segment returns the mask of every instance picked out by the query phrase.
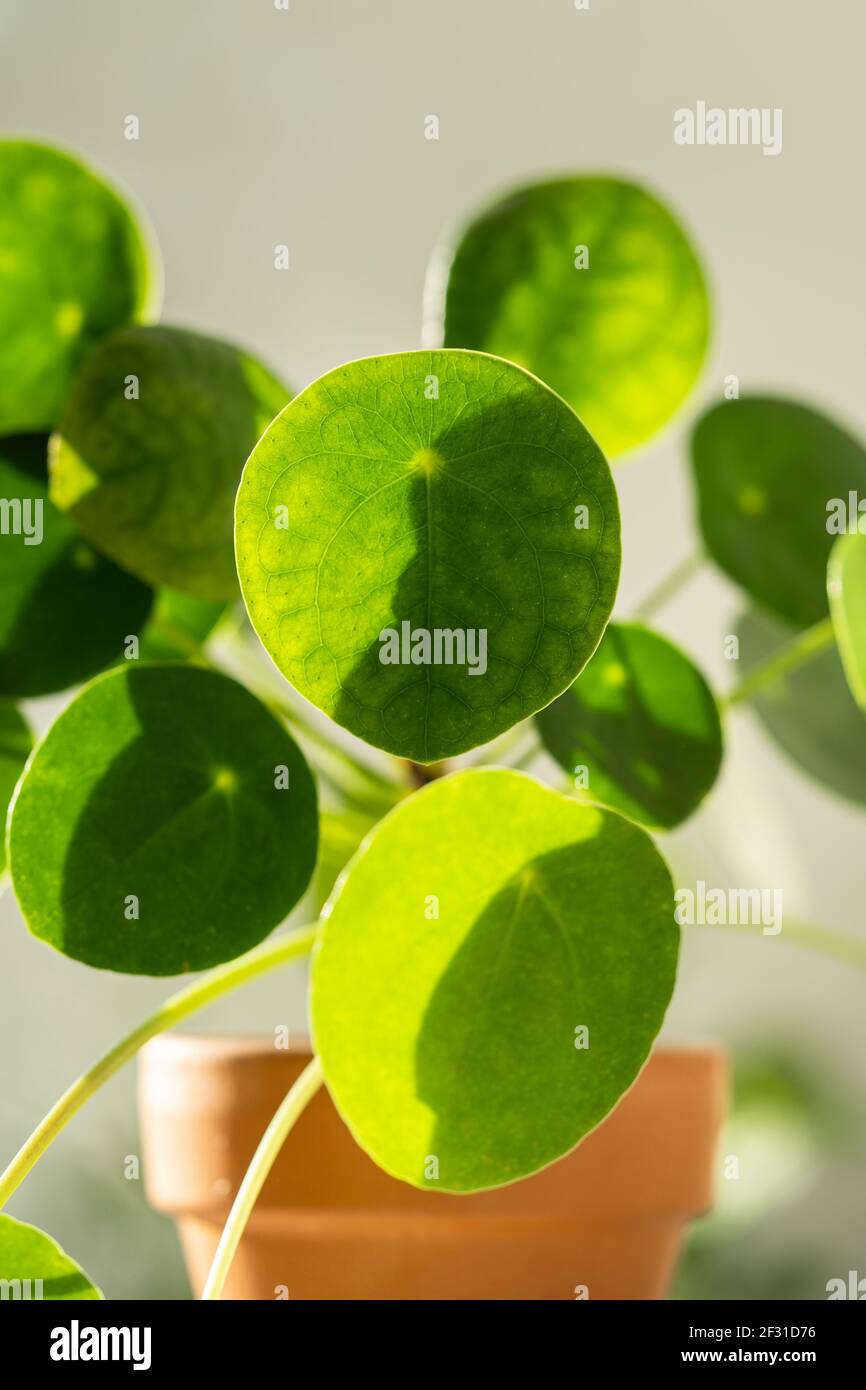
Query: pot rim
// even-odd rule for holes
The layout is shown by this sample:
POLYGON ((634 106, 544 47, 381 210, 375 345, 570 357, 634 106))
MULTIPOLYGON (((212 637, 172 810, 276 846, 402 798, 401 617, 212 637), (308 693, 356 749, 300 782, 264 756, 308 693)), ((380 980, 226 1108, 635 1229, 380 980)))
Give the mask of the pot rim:
MULTIPOLYGON (((202 1060, 222 1060, 230 1056, 261 1057, 273 1057, 275 1049, 273 1036, 253 1033, 233 1034, 225 1032, 193 1032, 167 1031, 151 1039, 140 1051, 151 1055, 158 1054, 185 1053, 188 1059, 197 1053, 202 1055, 202 1060)), ((721 1040, 707 1039, 684 1042, 665 1040, 654 1043, 647 1057, 659 1056, 670 1062, 708 1060, 728 1053, 729 1049, 721 1040)), ((310 1037, 304 1035, 296 1035, 290 1031, 288 1045, 277 1050, 282 1056, 313 1057, 310 1037)))

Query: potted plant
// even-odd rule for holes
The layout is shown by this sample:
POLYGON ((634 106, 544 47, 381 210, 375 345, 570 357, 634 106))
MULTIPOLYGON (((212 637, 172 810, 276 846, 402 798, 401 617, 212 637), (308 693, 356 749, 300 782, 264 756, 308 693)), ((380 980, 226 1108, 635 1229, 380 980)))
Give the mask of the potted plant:
MULTIPOLYGON (((207 1297, 652 1297, 664 1294, 685 1220, 708 1206, 724 1086, 718 1049, 652 1049, 674 986, 680 929, 695 913, 650 835, 682 823, 712 788, 723 756, 720 705, 763 696, 838 640, 854 698, 864 703, 863 545, 857 533, 833 543, 825 519, 778 502, 798 468, 813 502, 830 459, 839 497, 866 486, 863 449, 829 420, 792 402, 731 399, 704 416, 692 442, 705 546, 749 595, 796 630, 722 702, 687 656, 644 622, 673 584, 649 600, 638 621, 611 621, 620 567, 620 506, 607 457, 638 446, 672 415, 698 377, 710 330, 706 282, 689 240, 672 214, 642 188, 613 179, 576 177, 534 186, 493 205, 434 257, 426 300, 428 348, 340 365, 296 396, 250 353, 196 332, 154 324, 154 249, 140 219, 101 177, 59 150, 14 140, 0 145, 0 185, 12 254, 0 260, 5 372, 0 387, 0 463, 5 503, 0 657, 8 873, 28 930, 75 962, 134 975, 200 974, 71 1086, 0 1177, 1 1207, 79 1106, 143 1046, 141 1087, 147 1179, 154 1204, 177 1215, 196 1291, 207 1297), (222 994, 311 952, 310 1046, 159 1036, 222 994), (14 700, 81 686, 34 748, 14 700), (312 904, 312 922, 267 940, 301 903, 312 904), (61 265, 45 273, 59 218, 69 230, 61 265), (246 618, 281 677, 257 667, 246 618), (544 749, 547 784, 529 773, 544 749), (823 575, 830 556, 832 620, 823 575)), ((51 1297, 100 1296, 90 1279, 42 1231, 0 1216, 0 1276, 51 1297)))

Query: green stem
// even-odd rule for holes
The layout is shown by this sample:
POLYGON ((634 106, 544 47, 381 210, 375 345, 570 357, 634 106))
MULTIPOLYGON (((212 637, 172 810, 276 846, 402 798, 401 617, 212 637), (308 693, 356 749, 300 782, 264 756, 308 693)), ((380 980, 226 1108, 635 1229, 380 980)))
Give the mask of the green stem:
POLYGON ((540 741, 533 730, 533 735, 528 742, 514 751, 508 759, 507 766, 519 770, 528 770, 543 750, 540 741))
POLYGON ((801 667, 834 642, 834 632, 832 622, 829 617, 800 633, 780 650, 774 653, 751 672, 726 696, 721 698, 720 704, 730 707, 747 700, 764 688, 801 667))
MULTIPOLYGON (((311 758, 315 771, 322 783, 328 786, 338 799, 351 814, 362 814, 377 819, 394 805, 393 800, 383 804, 379 799, 349 786, 340 773, 336 773, 322 762, 320 758, 311 758)), ((300 741, 302 749, 306 754, 302 735, 300 741)))
POLYGON ((205 644, 201 643, 177 624, 161 618, 151 620, 148 626, 148 635, 162 640, 168 645, 173 645, 178 654, 193 662, 197 661, 203 664, 210 664, 205 651, 205 644))
MULTIPOLYGON (((866 943, 850 935, 804 923, 792 923, 784 921, 779 936, 782 941, 814 952, 827 958, 866 970, 866 943)), ((763 929, 755 924, 728 927, 728 930, 742 931, 755 936, 763 935, 763 929)))
POLYGON ((347 764, 356 775, 377 790, 394 791, 396 783, 351 757, 344 749, 334 743, 300 714, 297 706, 290 702, 264 690, 258 690, 259 697, 288 722, 296 726, 307 740, 335 759, 347 764))
MULTIPOLYGON (((300 721, 296 732, 301 742, 310 744, 315 751, 312 760, 332 786, 361 809, 382 811, 389 809, 405 794, 406 786, 393 781, 362 765, 338 745, 333 743, 300 721)), ((294 713, 290 706, 262 694, 262 699, 282 718, 290 724, 294 721, 294 713)))
POLYGON ((866 970, 866 943, 845 933, 841 933, 803 923, 787 923, 783 925, 781 936, 793 944, 815 951, 829 958, 866 970))
POLYGON ((650 618, 676 594, 705 564, 705 553, 699 548, 681 562, 668 576, 657 585, 634 611, 634 615, 637 619, 646 620, 650 618))
POLYGON ((312 948, 317 926, 313 923, 266 943, 236 960, 209 972, 168 999, 163 1005, 79 1078, 54 1105, 0 1177, 0 1208, 1 1210, 31 1169, 85 1102, 151 1039, 228 992, 275 967, 307 954, 312 948))
POLYGON ((429 764, 425 764, 410 760, 406 760, 405 765, 410 785, 415 789, 419 789, 425 786, 447 774, 448 768, 447 763, 442 761, 429 764))
POLYGON ((290 1089, 271 1120, 251 1160, 237 1193, 224 1228, 202 1295, 202 1300, 218 1300, 221 1294, 235 1254, 261 1190, 289 1133, 307 1105, 322 1085, 323 1077, 318 1057, 313 1057, 290 1089))
POLYGON ((240 629, 231 632, 226 623, 220 634, 223 644, 230 648, 235 662, 218 661, 216 654, 199 649, 193 658, 243 683, 279 719, 287 723, 317 750, 317 755, 311 759, 333 788, 357 809, 365 811, 374 810, 380 814, 391 808, 404 793, 405 788, 396 781, 363 764, 317 729, 304 715, 300 706, 263 683, 252 669, 248 646, 242 639, 240 629))
POLYGON ((506 765, 508 757, 511 751, 520 741, 525 731, 525 723, 522 721, 509 729, 490 743, 475 750, 466 766, 501 766, 506 765))
MULTIPOLYGON (((331 765, 329 780, 345 788, 349 798, 357 804, 366 795, 368 807, 372 796, 378 798, 378 804, 390 807, 405 792, 405 785, 362 763, 345 749, 331 740, 308 719, 298 704, 275 691, 257 679, 251 672, 247 651, 238 642, 233 649, 238 662, 243 668, 241 678, 248 689, 278 716, 285 721, 329 760, 331 765), (336 774, 334 768, 340 768, 336 774)), ((226 674, 233 674, 231 667, 219 666, 226 674)))
POLYGON ((219 621, 204 643, 200 644, 180 627, 164 619, 151 620, 150 630, 176 647, 179 653, 190 660, 229 674, 234 673, 205 649, 212 637, 219 635, 224 642, 232 638, 231 645, 242 671, 242 678, 248 689, 277 716, 291 725, 328 760, 323 767, 321 757, 313 759, 334 790, 360 810, 389 810, 405 789, 395 781, 360 762, 330 740, 301 713, 300 706, 269 690, 254 677, 250 669, 249 654, 238 627, 230 633, 225 617, 219 621))

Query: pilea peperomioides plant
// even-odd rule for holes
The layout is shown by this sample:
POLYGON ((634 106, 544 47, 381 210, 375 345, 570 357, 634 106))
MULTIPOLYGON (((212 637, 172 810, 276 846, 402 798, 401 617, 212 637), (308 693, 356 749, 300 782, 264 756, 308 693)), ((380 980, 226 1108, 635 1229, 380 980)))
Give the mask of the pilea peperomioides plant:
MULTIPOLYGON (((262 1182, 294 1121, 323 1081, 353 1136, 386 1172, 414 1186, 462 1194, 516 1182, 569 1152, 615 1107, 645 1064, 674 988, 679 939, 672 876, 648 832, 681 824, 713 787, 723 754, 720 703, 687 655, 640 621, 611 621, 620 569, 620 506, 605 453, 635 446, 664 423, 698 376, 710 325, 704 277, 685 232, 650 194, 612 179, 574 178, 522 191, 474 221, 459 242, 446 282, 438 254, 428 294, 430 349, 347 363, 293 394, 249 353, 199 334, 140 322, 154 305, 152 244, 118 195, 74 159, 41 146, 0 142, 1 236, 17 249, 0 267, 0 485, 5 493, 0 563, 0 792, 9 803, 6 851, 13 889, 29 931, 71 959, 126 974, 173 975, 206 969, 71 1086, 0 1177, 1 1206, 78 1108, 150 1038, 259 974, 313 952, 309 1010, 315 1057, 276 1113, 236 1197, 205 1293, 217 1297, 262 1182), (13 700, 69 689, 85 682, 36 745, 13 700), (59 222, 87 231, 85 246, 44 270, 59 222), (264 941, 303 901, 327 896, 317 922, 264 941), (544 751, 563 774, 553 788, 510 765, 544 751), (286 685, 256 667, 238 600, 286 685), (375 751, 333 736, 298 695, 375 751), (442 765, 469 752, 489 766, 442 765)), ((866 487, 866 458, 860 445, 826 419, 791 403, 758 398, 719 405, 701 421, 693 441, 702 527, 709 553, 773 617, 747 617, 743 641, 754 667, 729 704, 815 671, 835 632, 855 701, 866 705, 865 538, 845 536, 830 553, 825 502, 866 487), (754 665, 778 620, 809 629, 754 665), (829 555, 832 622, 823 577, 829 555)), ((0 1216, 0 1278, 40 1281, 44 1297, 100 1297, 94 1285, 43 1232, 0 1216)), ((783 744, 812 708, 785 685, 791 704, 783 744)), ((847 774, 866 801, 866 758, 847 774)), ((862 720, 835 669, 835 699, 862 720)))

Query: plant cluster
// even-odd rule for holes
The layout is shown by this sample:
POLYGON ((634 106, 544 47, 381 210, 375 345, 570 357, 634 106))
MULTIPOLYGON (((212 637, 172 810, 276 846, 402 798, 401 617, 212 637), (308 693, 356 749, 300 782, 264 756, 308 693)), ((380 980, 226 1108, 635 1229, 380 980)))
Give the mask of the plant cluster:
MULTIPOLYGON (((723 754, 723 706, 749 699, 772 736, 807 769, 850 800, 866 802, 866 451, 839 425, 802 403, 730 391, 699 420, 690 444, 703 549, 750 600, 737 633, 746 676, 727 698, 717 697, 691 659, 645 621, 694 567, 680 568, 632 621, 611 621, 621 564, 620 511, 609 460, 644 443, 675 414, 700 376, 710 334, 710 301, 702 265, 678 219, 644 188, 612 178, 576 176, 521 189, 483 211, 433 255, 427 295, 426 349, 342 364, 296 394, 250 352, 200 333, 155 322, 161 284, 154 238, 138 213, 99 174, 54 147, 12 140, 0 143, 0 789, 8 805, 5 863, 27 929, 67 957, 106 970, 155 976, 204 971, 70 1087, 0 1178, 0 1206, 85 1100, 152 1036, 262 972, 313 952, 309 1007, 315 1058, 275 1115, 235 1201, 205 1296, 218 1297, 247 1216, 282 1141, 322 1082, 360 1145, 392 1176, 433 1191, 473 1192, 524 1178, 572 1149, 615 1105, 644 1065, 674 988, 679 938, 671 874, 652 836, 689 818, 715 783, 723 754), (75 693, 36 746, 17 701, 67 690, 75 693), (321 888, 330 897, 316 923, 265 939, 321 888), (542 747, 562 772, 554 789, 518 768, 542 747), (285 682, 257 668, 253 631, 285 682), (316 709, 353 737, 328 736, 316 709)), ((42 1297, 100 1297, 98 1289, 45 1233, 0 1215, 0 1278, 41 1282, 42 1297)))

